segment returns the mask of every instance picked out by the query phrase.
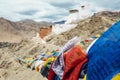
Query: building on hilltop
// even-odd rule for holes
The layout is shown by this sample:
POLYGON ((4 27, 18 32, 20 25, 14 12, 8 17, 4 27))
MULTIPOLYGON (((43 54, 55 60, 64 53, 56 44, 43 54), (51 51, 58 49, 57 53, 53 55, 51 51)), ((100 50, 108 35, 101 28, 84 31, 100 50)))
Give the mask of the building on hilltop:
POLYGON ((41 39, 42 39, 50 33, 52 32, 52 25, 48 27, 44 27, 40 28, 39 35, 41 39))

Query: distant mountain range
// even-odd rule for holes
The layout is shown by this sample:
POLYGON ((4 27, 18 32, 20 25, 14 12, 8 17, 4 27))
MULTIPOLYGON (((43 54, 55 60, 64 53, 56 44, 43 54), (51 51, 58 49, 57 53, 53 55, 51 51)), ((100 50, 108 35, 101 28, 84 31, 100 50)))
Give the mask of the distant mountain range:
MULTIPOLYGON (((114 23, 119 20, 120 20, 120 12, 102 11, 104 12, 99 12, 94 14, 93 16, 89 17, 86 19, 77 21, 76 24, 77 22, 77 27, 74 28, 68 31, 55 36, 56 35, 52 36, 52 39, 50 39, 51 36, 47 39, 48 43, 52 43, 58 45, 62 45, 67 41, 73 37, 77 35, 77 36, 84 37, 81 39, 84 39, 93 35, 104 32, 104 31, 114 23)), ((35 36, 37 32, 38 32, 40 27, 47 27, 51 25, 53 23, 42 21, 44 22, 36 22, 32 20, 30 20, 28 19, 16 22, 13 22, 3 18, 0 18, 0 42, 19 42, 23 39, 30 39, 34 36, 35 36)), ((66 21, 62 20, 64 21, 54 22, 56 24, 62 24, 66 21)))
POLYGON ((28 19, 16 22, 13 22, 3 18, 0 18, 0 42, 18 42, 22 40, 24 38, 28 38, 28 39, 36 35, 36 32, 38 32, 40 27, 47 27, 51 25, 53 23, 43 21, 41 22, 36 22, 32 20, 28 20, 28 19))

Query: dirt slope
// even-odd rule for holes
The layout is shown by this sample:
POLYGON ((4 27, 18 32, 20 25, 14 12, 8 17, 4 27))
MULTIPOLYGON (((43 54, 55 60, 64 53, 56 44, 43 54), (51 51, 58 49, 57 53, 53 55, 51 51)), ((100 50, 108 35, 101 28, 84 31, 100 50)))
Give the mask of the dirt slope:
POLYGON ((13 55, 13 54, 7 51, 4 51, 7 49, 2 50, 4 49, 0 49, 0 80, 46 80, 48 79, 41 77, 43 76, 39 75, 41 74, 35 71, 31 71, 33 70, 29 69, 24 65, 19 64, 19 63, 13 55))

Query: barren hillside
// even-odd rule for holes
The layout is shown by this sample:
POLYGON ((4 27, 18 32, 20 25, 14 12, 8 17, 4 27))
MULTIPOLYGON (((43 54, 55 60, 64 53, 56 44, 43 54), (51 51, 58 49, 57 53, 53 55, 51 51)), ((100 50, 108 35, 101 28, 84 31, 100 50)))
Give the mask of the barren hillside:
POLYGON ((15 56, 23 58, 29 58, 29 57, 31 58, 35 56, 36 55, 40 55, 41 53, 45 53, 49 51, 55 50, 61 48, 59 47, 54 45, 48 44, 33 43, 35 42, 33 41, 22 41, 19 43, 1 43, 0 46, 1 47, 0 50, 0 80, 25 80, 23 79, 27 80, 31 79, 32 80, 47 80, 47 79, 43 77, 40 73, 35 71, 35 70, 33 71, 24 64, 20 64, 16 57, 15 56))
POLYGON ((18 29, 16 29, 17 27, 16 28, 17 25, 13 22, 7 20, 3 18, 0 18, 0 42, 20 42, 22 39, 21 35, 18 29))
POLYGON ((63 33, 59 35, 54 35, 50 36, 47 40, 48 43, 52 43, 53 44, 62 46, 69 40, 75 36, 79 36, 81 39, 82 40, 86 39, 93 36, 97 34, 101 34, 102 33, 107 29, 114 23, 119 20, 120 20, 120 12, 114 12, 106 11, 102 11, 104 12, 95 13, 93 16, 81 21, 78 21, 78 24, 76 28, 75 26, 75 28, 63 33))

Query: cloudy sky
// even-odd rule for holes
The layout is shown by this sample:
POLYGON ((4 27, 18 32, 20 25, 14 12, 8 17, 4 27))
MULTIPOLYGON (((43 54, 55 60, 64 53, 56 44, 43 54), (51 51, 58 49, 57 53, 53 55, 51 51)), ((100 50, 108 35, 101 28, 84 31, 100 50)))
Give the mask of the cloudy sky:
POLYGON ((86 5, 86 4, 92 7, 90 7, 90 12, 97 12, 103 10, 120 10, 120 0, 113 0, 115 1, 109 0, 0 0, 0 17, 4 17, 5 18, 13 21, 17 21, 25 19, 32 19, 38 21, 53 21, 61 19, 63 19, 67 16, 69 15, 69 11, 70 9, 74 9, 78 8, 82 5, 86 5))

